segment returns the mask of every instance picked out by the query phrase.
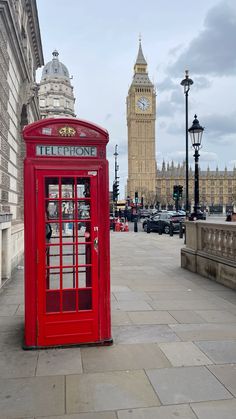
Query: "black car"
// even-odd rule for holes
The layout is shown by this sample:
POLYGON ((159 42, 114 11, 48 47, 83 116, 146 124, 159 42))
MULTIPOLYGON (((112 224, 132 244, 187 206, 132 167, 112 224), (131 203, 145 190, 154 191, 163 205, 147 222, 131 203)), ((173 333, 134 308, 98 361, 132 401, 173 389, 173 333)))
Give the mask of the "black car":
POLYGON ((170 226, 172 221, 173 231, 174 232, 179 232, 180 228, 180 222, 184 222, 185 218, 181 214, 172 212, 163 212, 150 217, 150 219, 143 222, 143 228, 147 233, 148 227, 148 222, 150 231, 159 232, 169 234, 170 232, 170 226))

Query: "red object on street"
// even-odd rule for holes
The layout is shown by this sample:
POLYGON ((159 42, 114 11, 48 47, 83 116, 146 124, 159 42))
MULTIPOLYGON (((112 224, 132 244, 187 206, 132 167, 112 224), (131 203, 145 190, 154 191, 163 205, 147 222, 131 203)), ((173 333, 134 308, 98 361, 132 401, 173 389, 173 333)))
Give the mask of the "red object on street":
POLYGON ((124 230, 125 232, 129 232, 129 226, 127 220, 125 223, 124 230))
POLYGON ((25 127, 22 133, 26 144, 26 156, 24 164, 25 239, 25 349, 45 347, 73 345, 87 343, 111 344, 110 302, 109 198, 108 183, 108 163, 106 159, 106 147, 109 137, 107 130, 89 122, 72 118, 52 118, 38 121, 25 127))

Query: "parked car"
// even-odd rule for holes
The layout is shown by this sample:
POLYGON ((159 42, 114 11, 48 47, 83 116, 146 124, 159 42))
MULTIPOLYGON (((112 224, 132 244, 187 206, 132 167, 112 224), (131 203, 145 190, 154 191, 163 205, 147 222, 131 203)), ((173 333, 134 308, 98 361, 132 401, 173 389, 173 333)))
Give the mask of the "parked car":
POLYGON ((163 232, 161 233, 169 234, 170 232, 170 224, 172 221, 173 231, 174 233, 179 232, 180 228, 180 222, 184 223, 185 217, 179 214, 180 213, 170 212, 164 212, 155 215, 148 220, 143 221, 143 227, 144 231, 147 231, 148 227, 148 223, 149 221, 149 225, 150 231, 163 232))

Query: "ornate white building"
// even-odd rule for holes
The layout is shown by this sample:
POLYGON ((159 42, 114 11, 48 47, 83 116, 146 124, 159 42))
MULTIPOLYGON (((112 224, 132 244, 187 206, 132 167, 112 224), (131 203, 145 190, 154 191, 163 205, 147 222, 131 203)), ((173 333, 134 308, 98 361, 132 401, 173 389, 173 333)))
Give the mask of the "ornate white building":
POLYGON ((0 141, 1 145, 0 150, 0 286, 2 278, 7 278, 22 256, 23 252, 23 169, 24 145, 21 133, 23 126, 40 118, 35 77, 36 69, 44 65, 36 0, 0 0, 0 141))
POLYGON ((43 70, 41 79, 39 87, 39 104, 40 108, 41 118, 52 117, 75 117, 74 108, 75 99, 73 92, 73 88, 70 81, 71 80, 68 69, 64 64, 60 62, 58 58, 59 54, 55 49, 52 54, 53 58, 51 61, 46 64, 43 70))

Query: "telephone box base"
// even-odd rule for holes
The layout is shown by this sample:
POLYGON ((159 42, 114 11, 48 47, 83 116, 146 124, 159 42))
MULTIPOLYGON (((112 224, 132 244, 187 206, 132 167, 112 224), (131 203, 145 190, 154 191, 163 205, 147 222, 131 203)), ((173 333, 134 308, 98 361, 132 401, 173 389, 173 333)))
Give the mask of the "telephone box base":
POLYGON ((42 346, 30 346, 22 345, 22 349, 25 350, 36 350, 53 349, 57 348, 57 349, 77 347, 81 347, 102 346, 109 346, 113 345, 113 338, 105 340, 96 342, 86 343, 71 344, 65 345, 60 345, 42 346))

